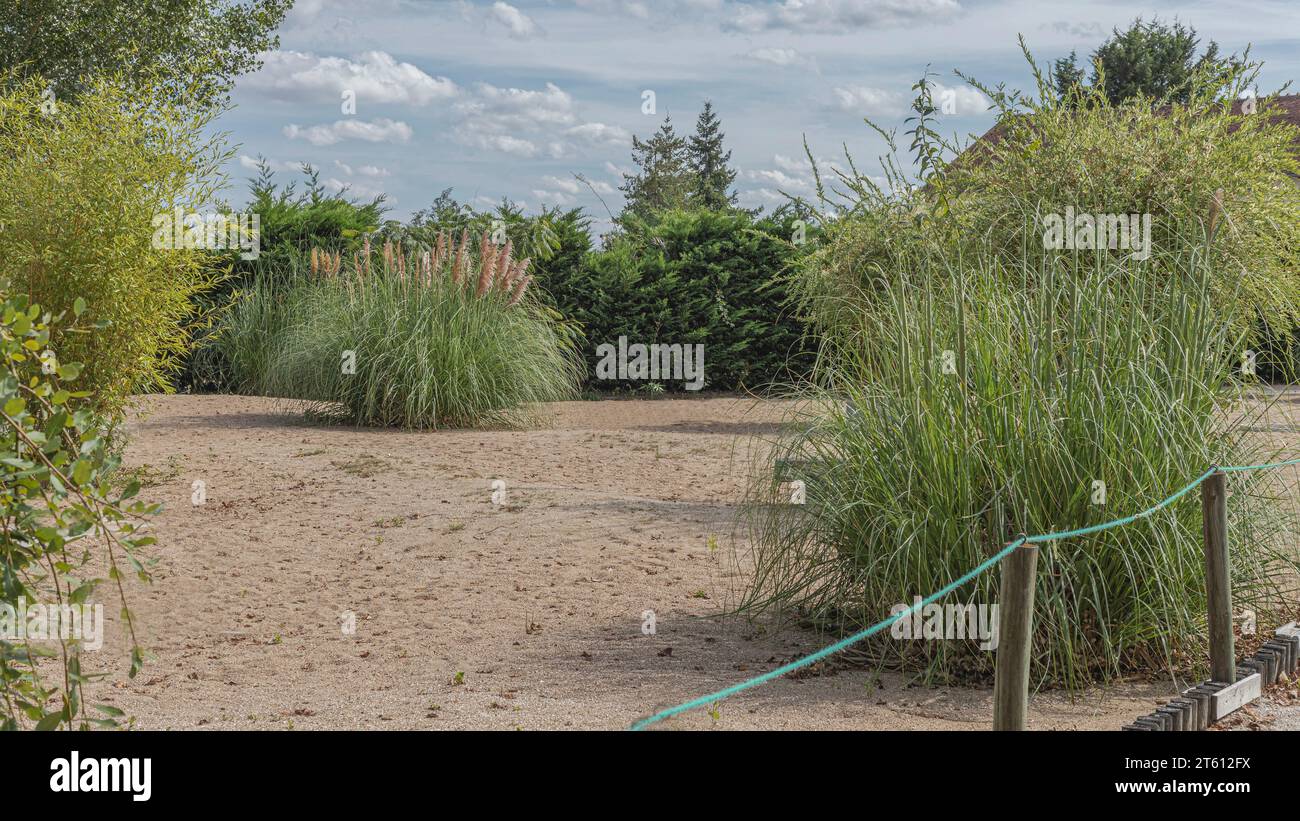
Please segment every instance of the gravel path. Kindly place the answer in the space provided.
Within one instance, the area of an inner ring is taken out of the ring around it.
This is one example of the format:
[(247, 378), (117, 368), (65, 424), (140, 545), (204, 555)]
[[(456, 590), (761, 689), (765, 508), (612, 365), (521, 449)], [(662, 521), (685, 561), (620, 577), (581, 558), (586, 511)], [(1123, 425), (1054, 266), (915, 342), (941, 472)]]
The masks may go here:
[[(129, 589), (144, 642), (154, 655), (139, 678), (129, 681), (116, 630), (87, 664), (110, 674), (89, 693), (129, 712), (141, 728), (358, 728), (619, 729), (658, 709), (741, 680), (821, 646), (823, 638), (799, 629), (776, 631), (720, 616), (738, 582), (726, 546), (752, 447), (776, 431), (782, 405), (729, 398), (565, 403), (549, 407), (550, 426), (532, 431), (417, 433), (313, 427), (268, 399), (217, 396), (146, 397), (143, 417), (131, 423), (127, 462), (149, 482), (144, 496), (167, 504), (156, 524), (154, 584)], [(663, 723), (667, 728), (886, 729), (986, 729), (992, 720), (989, 690), (908, 688), (898, 676), (885, 675), (877, 688), (866, 670), (778, 680), (723, 703), (715, 717), (702, 711)], [(1124, 685), (1073, 700), (1059, 694), (1038, 695), (1032, 701), (1030, 727), (1114, 729), (1173, 694), (1168, 686)], [(656, 634), (641, 632), (645, 611), (655, 612)], [(206, 499), (190, 503), (200, 480)]]

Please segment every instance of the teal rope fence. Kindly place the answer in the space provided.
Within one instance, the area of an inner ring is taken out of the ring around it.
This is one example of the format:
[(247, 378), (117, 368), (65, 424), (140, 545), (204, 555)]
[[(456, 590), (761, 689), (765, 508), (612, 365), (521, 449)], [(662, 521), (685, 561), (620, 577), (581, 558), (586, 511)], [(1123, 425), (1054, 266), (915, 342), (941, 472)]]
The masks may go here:
[(630, 729), (638, 731), (667, 718), (712, 704), (743, 691), (763, 684), (828, 657), (887, 628), (898, 621), (937, 601), (994, 566), (1024, 544), (1037, 544), (1085, 535), (1126, 525), (1157, 512), (1194, 490), (1216, 472), (1242, 472), (1274, 469), (1289, 466), (1300, 466), (1300, 458), (1291, 460), (1257, 465), (1211, 468), (1187, 485), (1157, 504), (1139, 513), (1093, 526), (1060, 532), (1020, 537), (960, 578), (913, 605), (908, 609), (809, 655), (748, 680), (666, 709), (633, 724)]

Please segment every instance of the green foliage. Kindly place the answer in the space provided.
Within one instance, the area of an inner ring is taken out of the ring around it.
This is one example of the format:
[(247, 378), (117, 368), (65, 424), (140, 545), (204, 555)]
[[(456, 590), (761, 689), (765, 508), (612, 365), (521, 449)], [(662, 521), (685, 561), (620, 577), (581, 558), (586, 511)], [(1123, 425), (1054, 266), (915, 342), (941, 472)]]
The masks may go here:
[(711, 102), (706, 102), (697, 120), (695, 133), (688, 139), (677, 136), (670, 117), (666, 117), (660, 129), (647, 142), (633, 136), (633, 159), (637, 173), (624, 175), (624, 184), (619, 188), (625, 194), (625, 207), (619, 218), (622, 227), (636, 231), (641, 225), (652, 224), (662, 213), (685, 209), (728, 210), (734, 208), (737, 197), (732, 188), (737, 174), (730, 166), (731, 152), (725, 150), (721, 123)]
[[(1190, 240), (1141, 264), (1094, 254), (1041, 259), (1039, 270), (1007, 269), (992, 245), (981, 254), (935, 255), (891, 276), (865, 299), (851, 344), (825, 353), (833, 390), (812, 395), (795, 434), (777, 452), (806, 483), (806, 505), (769, 504), (777, 490), (771, 472), (755, 481), (752, 514), (756, 575), (744, 609), (784, 609), (844, 628), (878, 621), (976, 566), (1017, 535), (1062, 531), (1101, 523), (1151, 507), (1214, 465), (1265, 462), (1274, 456), (1251, 431), (1265, 413), (1230, 368), (1241, 341), (1214, 308), (1210, 281), (1231, 276)], [(1199, 500), (1193, 495), (1158, 513), (1120, 528), (1046, 545), (1039, 562), (1033, 660), (1036, 680), (1075, 686), (1132, 672), (1204, 668), (1205, 595)], [(1231, 501), (1234, 601), (1268, 621), (1294, 602), (1297, 532), (1285, 509), (1299, 500), (1293, 474), (1287, 501), (1281, 474), (1233, 474)], [(869, 647), (877, 658), (942, 679), (991, 673), (993, 656), (971, 641), (900, 641), (883, 635)], [(988, 605), (998, 601), (998, 574), (991, 571), (950, 596), (947, 603)], [(1105, 499), (1097, 501), (1095, 481), (1105, 482)]]
[(1291, 175), (1300, 174), (1300, 130), (1279, 116), (1272, 97), (1261, 99), (1256, 115), (1233, 115), (1232, 104), (1257, 76), (1257, 66), (1239, 66), (1226, 76), (1207, 64), (1189, 78), (1185, 105), (1156, 107), (1152, 99), (1140, 95), (1116, 106), (1096, 88), (1087, 93), (1084, 106), (1076, 110), (1054, 99), (1048, 83), (1035, 67), (1040, 104), (1021, 96), (989, 91), (1001, 113), (999, 139), (979, 146), (969, 162), (958, 162), (944, 170), (931, 188), (947, 197), (956, 233), (969, 237), (988, 236), (997, 246), (1034, 256), (1048, 253), (1041, 242), (1023, 242), (1025, 237), (1042, 238), (1041, 217), (1067, 208), (1102, 214), (1152, 214), (1154, 247), (1178, 247), (1184, 237), (1201, 233), (1217, 189), (1224, 190), (1224, 227), (1213, 249), (1213, 266), (1245, 272), (1240, 281), (1221, 280), (1215, 287), (1216, 302), (1241, 329), (1261, 318), (1274, 327), (1293, 327), (1300, 316), (1300, 192)]
[(212, 114), (186, 112), (110, 78), (90, 81), (75, 102), (47, 106), (41, 81), (33, 79), (8, 87), (0, 99), (0, 288), (23, 295), (57, 313), (68, 311), (81, 298), (106, 327), (98, 333), (55, 338), (66, 357), (85, 363), (84, 384), (94, 392), (98, 406), (116, 415), (134, 390), (166, 390), (189, 344), (187, 328), (195, 313), (194, 297), (212, 284), (213, 276), (203, 269), (201, 251), (154, 248), (155, 217), (171, 217), (175, 208), (198, 209), (211, 199), (221, 179), (217, 170), (228, 156), (217, 139), (202, 136)]
[[(588, 256), (583, 265), (550, 272), (538, 278), (561, 313), (583, 325), (590, 374), (594, 374), (599, 344), (617, 344), (619, 336), (627, 336), (630, 344), (705, 344), (707, 386), (713, 390), (756, 389), (801, 379), (810, 363), (801, 320), (788, 302), (784, 273), (801, 250), (794, 245), (796, 230), (794, 214), (784, 212), (759, 221), (744, 212), (696, 211), (664, 212), (653, 226), (614, 238), (606, 249)], [(618, 385), (595, 381), (595, 388), (639, 388), (636, 384)]]
[(723, 143), (725, 135), (721, 132), (721, 124), (710, 101), (706, 102), (697, 120), (696, 132), (689, 140), (687, 148), (688, 165), (694, 177), (694, 186), (690, 196), (690, 202), (693, 207), (711, 210), (722, 210), (734, 207), (737, 197), (732, 189), (737, 173), (730, 167), (731, 151), (724, 151)]
[(379, 229), (385, 208), (382, 194), (367, 202), (357, 201), (347, 195), (346, 191), (330, 193), (319, 183), (319, 173), (309, 165), (302, 166), (307, 185), (299, 192), (295, 181), (279, 187), (265, 159), (259, 159), (259, 175), (250, 185), (251, 198), (245, 210), (260, 215), (260, 254), (256, 261), (237, 262), (232, 280), (235, 285), (245, 285), (263, 272), (281, 270), (305, 258), (313, 248), (354, 249), (360, 246), (363, 236)]
[[(84, 640), (56, 629), (57, 642), (41, 642), (29, 634), (20, 640), (14, 619), (24, 605), (91, 606), (98, 590), (108, 582), (120, 604), (131, 645), (131, 677), (144, 662), (123, 591), (124, 572), (133, 572), (145, 582), (149, 578), (136, 552), (155, 540), (141, 534), (142, 521), (157, 512), (157, 507), (133, 500), (140, 486), (134, 481), (121, 488), (113, 479), (119, 461), (110, 452), (104, 429), (89, 403), (89, 392), (78, 389), (80, 365), (59, 362), (54, 340), (91, 332), (81, 322), (81, 303), (76, 306), (77, 321), (54, 330), (60, 320), (20, 296), (0, 303), (0, 521), (0, 729), (116, 726), (120, 710), (97, 704), (98, 715), (89, 713), (82, 697), (84, 683), (94, 677), (80, 664)], [(68, 628), (77, 622), (61, 620), (59, 627)], [(58, 673), (50, 676), (50, 657)]]
[[(550, 246), (549, 253), (539, 255), (529, 250), (530, 245), (536, 247), (537, 243), (526, 238), (521, 242), (516, 240), (516, 247), (521, 248), (520, 255), (533, 259), (532, 269), (535, 279), (542, 283), (561, 279), (565, 272), (573, 271), (580, 267), (586, 257), (592, 250), (592, 243), (589, 231), (590, 220), (579, 208), (561, 212), (547, 212), (534, 220), (545, 224)], [(513, 241), (515, 235), (511, 233), (510, 237)]]
[(539, 214), (528, 216), (519, 206), (505, 199), (492, 209), (476, 210), (453, 199), (449, 189), (442, 192), (429, 209), (417, 211), (408, 227), (386, 226), (381, 236), (386, 239), (432, 246), (438, 233), (445, 231), (457, 237), (467, 230), (472, 237), (488, 233), (498, 245), (511, 242), (516, 258), (529, 259), (535, 277), (540, 278), (548, 271), (573, 265), (590, 249), (589, 220), (580, 209), (543, 208)]
[(645, 141), (633, 135), (633, 161), (637, 168), (636, 174), (624, 174), (624, 183), (620, 188), (625, 197), (625, 209), (620, 219), (650, 220), (660, 213), (685, 207), (695, 183), (690, 170), (686, 139), (677, 136), (669, 115), (654, 136)]
[[(1223, 188), (1222, 229), (1212, 251), (1214, 267), (1244, 272), (1241, 278), (1214, 282), (1216, 304), (1239, 329), (1255, 328), (1261, 320), (1274, 328), (1293, 328), (1300, 313), (1300, 192), (1291, 175), (1300, 174), (1299, 131), (1279, 115), (1272, 97), (1261, 98), (1255, 115), (1233, 115), (1231, 104), (1252, 81), (1258, 66), (1240, 66), (1227, 77), (1208, 67), (1195, 74), (1187, 105), (1158, 107), (1146, 96), (1113, 105), (1097, 88), (1090, 89), (1079, 107), (1059, 99), (1030, 58), (1038, 84), (1037, 99), (980, 86), (1001, 113), (994, 133), (949, 163), (942, 158), (959, 152), (927, 129), (912, 149), (929, 166), (921, 187), (912, 185), (893, 156), (887, 158), (888, 191), (855, 174), (842, 175), (849, 202), (823, 204), (823, 219), (835, 223), (818, 262), (799, 280), (801, 295), (828, 333), (854, 313), (853, 296), (892, 269), (911, 267), (921, 249), (940, 244), (947, 254), (978, 254), (985, 243), (998, 249), (1005, 263), (1037, 271), (1039, 258), (1058, 253), (1043, 246), (1043, 217), (1072, 208), (1080, 214), (1152, 214), (1154, 249), (1180, 247), (1187, 237), (1202, 233), (1216, 190)], [(930, 103), (922, 93), (917, 102), (919, 130)]]
[[(236, 77), (261, 67), (260, 53), (276, 49), (280, 40), (273, 34), (292, 4), (292, 0), (255, 0), (251, 2), (176, 0), (134, 0), (130, 2), (71, 2), (67, 0), (26, 0), (4, 4), (0, 11), (0, 65), (17, 68), (21, 78), (39, 78), (51, 88), (61, 102), (85, 93), (96, 78), (108, 74), (122, 75), (130, 86), (153, 93), (161, 92), (165, 99), (203, 107), (223, 104)], [(166, 76), (165, 83), (159, 87), (156, 77)]]
[(269, 368), (278, 341), (282, 338), (295, 302), (286, 302), (285, 294), (293, 289), (296, 278), (285, 276), (264, 276), (253, 280), (234, 297), (234, 301), (213, 318), (213, 324), (194, 351), (188, 365), (187, 375), (191, 385), (198, 389), (209, 388), (232, 393), (257, 393)]
[(482, 256), (458, 266), (454, 252), (435, 253), (429, 262), (422, 251), (407, 256), (385, 249), (382, 263), (373, 265), (363, 250), (360, 266), (338, 273), (263, 279), (249, 290), (226, 317), (213, 346), (231, 369), (234, 382), (242, 391), (307, 401), (310, 415), (329, 421), (414, 428), (472, 427), (529, 424), (535, 420), (533, 404), (574, 398), (581, 374), (571, 329), (553, 311), (537, 301), (520, 271), (506, 289), (501, 276), (491, 277), (492, 288), (479, 287)]
[(1086, 74), (1084, 69), (1078, 65), (1077, 52), (1072, 50), (1068, 58), (1058, 58), (1053, 62), (1052, 73), (1052, 85), (1058, 95), (1063, 97), (1072, 93), (1084, 85), (1086, 81)]
[[(1059, 100), (1038, 71), (1039, 101), (981, 87), (1003, 112), (995, 135), (952, 163), (926, 123), (932, 109), (924, 79), (918, 87), (913, 152), (930, 163), (918, 187), (890, 155), (883, 188), (848, 166), (818, 203), (824, 241), (798, 265), (798, 292), (821, 334), (816, 390), (799, 416), (799, 431), (776, 452), (807, 484), (807, 505), (770, 505), (775, 486), (769, 466), (755, 483), (752, 516), (755, 578), (744, 608), (792, 610), (832, 626), (874, 623), (977, 565), (1017, 534), (1073, 529), (1143, 510), (1216, 464), (1265, 462), (1274, 456), (1255, 434), (1266, 404), (1235, 369), (1261, 317), (1289, 328), (1298, 308), (1297, 207), (1295, 129), (1274, 119), (1267, 99), (1256, 118), (1232, 116), (1230, 103), (1249, 76), (1242, 70), (1227, 79), (1209, 69), (1197, 74), (1187, 105), (1156, 111), (1147, 97), (1113, 105), (1095, 88), (1080, 107)], [(1193, 497), (1122, 528), (1053, 544), (1040, 562), (1033, 662), (1038, 680), (1076, 686), (1132, 671), (1187, 670), (1203, 666), (1204, 596), (1199, 510)], [(1233, 477), (1234, 596), (1266, 619), (1295, 595), (1295, 476), (1260, 474)], [(1150, 213), (1155, 223), (1149, 259), (1121, 250), (1062, 251), (1045, 247), (1042, 217), (1068, 207), (1092, 214)], [(943, 678), (990, 672), (990, 657), (971, 642), (893, 642), (883, 638), (870, 646), (878, 657)], [(954, 593), (956, 604), (996, 603), (996, 573)], [(1107, 485), (1105, 505), (1093, 502), (1095, 480)]]
[[(1191, 101), (1198, 71), (1208, 69), (1229, 73), (1238, 61), (1234, 57), (1218, 58), (1218, 46), (1212, 40), (1201, 57), (1196, 56), (1198, 41), (1195, 29), (1178, 23), (1167, 25), (1154, 18), (1147, 24), (1139, 17), (1122, 33), (1117, 27), (1112, 34), (1091, 56), (1091, 85), (1104, 94), (1109, 102), (1116, 104), (1141, 96), (1165, 102), (1187, 103)], [(1076, 53), (1072, 52), (1068, 59), (1057, 59), (1053, 66), (1052, 86), (1059, 95), (1068, 95), (1083, 84), (1085, 70), (1077, 65)]]
[(309, 165), (303, 165), (306, 184), (301, 191), (293, 181), (281, 187), (265, 160), (259, 160), (259, 174), (250, 184), (250, 200), (243, 212), (259, 215), (259, 255), (248, 261), (233, 253), (209, 260), (209, 265), (226, 271), (218, 283), (199, 298), (201, 321), (190, 330), (195, 349), (177, 380), (177, 386), (198, 390), (230, 390), (231, 365), (218, 355), (219, 348), (207, 345), (212, 341), (222, 314), (233, 305), (241, 292), (257, 288), (264, 279), (281, 277), (305, 268), (305, 258), (315, 246), (350, 252), (359, 247), (363, 237), (380, 228), (384, 209), (382, 196), (363, 203), (348, 196), (346, 192), (329, 192), (320, 184), (318, 172)]
[[(382, 197), (365, 203), (352, 200), (345, 193), (327, 194), (320, 186), (312, 169), (305, 169), (309, 182), (300, 194), (292, 183), (280, 189), (265, 165), (253, 188), (253, 200), (246, 209), (261, 214), (262, 253), (256, 261), (231, 260), (233, 274), (207, 298), (214, 318), (247, 293), (258, 307), (243, 306), (240, 316), (218, 319), (212, 328), (201, 331), (201, 345), (189, 364), (187, 383), (201, 390), (248, 390), (250, 386), (229, 381), (237, 373), (248, 374), (250, 365), (224, 360), (226, 353), (244, 359), (263, 355), (268, 349), (237, 328), (248, 324), (257, 326), (273, 317), (261, 315), (265, 307), (258, 295), (268, 290), (281, 290), (308, 269), (308, 254), (313, 247), (341, 253), (349, 260), (368, 238), (402, 243), (407, 247), (432, 248), (440, 232), (459, 237), (466, 230), (474, 237), (487, 233), (502, 244), (511, 242), (515, 258), (528, 258), (534, 279), (548, 278), (553, 271), (575, 268), (591, 248), (587, 219), (580, 209), (550, 210), (531, 216), (507, 200), (492, 209), (479, 211), (455, 200), (449, 189), (442, 191), (429, 207), (416, 212), (408, 225), (382, 220)], [(216, 338), (230, 328), (236, 339), (227, 345)]]

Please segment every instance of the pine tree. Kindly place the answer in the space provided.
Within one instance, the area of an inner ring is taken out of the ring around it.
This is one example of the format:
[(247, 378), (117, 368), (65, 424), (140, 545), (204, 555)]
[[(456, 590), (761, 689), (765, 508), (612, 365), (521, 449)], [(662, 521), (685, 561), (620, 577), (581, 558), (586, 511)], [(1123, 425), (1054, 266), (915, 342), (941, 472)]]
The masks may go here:
[[(1111, 35), (1091, 56), (1091, 87), (1097, 87), (1105, 79), (1101, 90), (1112, 103), (1118, 104), (1139, 94), (1145, 94), (1160, 100), (1187, 103), (1193, 72), (1205, 66), (1224, 73), (1242, 62), (1236, 55), (1220, 58), (1218, 45), (1211, 41), (1201, 55), (1197, 57), (1199, 42), (1196, 30), (1176, 22), (1170, 26), (1155, 19), (1148, 23), (1139, 18), (1123, 33), (1116, 27)], [(1076, 55), (1072, 52), (1070, 57), (1056, 60), (1052, 72), (1052, 83), (1059, 96), (1066, 97), (1075, 87), (1088, 88), (1084, 81), (1084, 69), (1078, 65)]]
[(1077, 87), (1085, 85), (1085, 71), (1078, 64), (1077, 52), (1072, 51), (1068, 58), (1059, 58), (1053, 63), (1052, 78), (1052, 83), (1058, 95), (1064, 97), (1069, 94)]
[(669, 115), (657, 132), (646, 142), (633, 136), (633, 161), (637, 167), (637, 174), (624, 174), (624, 184), (620, 188), (626, 199), (623, 220), (630, 216), (647, 219), (662, 211), (685, 206), (692, 187), (692, 177), (688, 164), (686, 140), (677, 136)]
[(736, 204), (737, 196), (731, 189), (737, 173), (729, 167), (732, 152), (723, 150), (724, 135), (721, 131), (721, 123), (714, 110), (711, 102), (707, 101), (697, 120), (695, 135), (691, 137), (687, 153), (689, 166), (694, 178), (691, 193), (691, 201), (693, 205), (715, 211), (728, 209)]
[[(1184, 104), (1188, 100), (1193, 72), (1201, 65), (1226, 66), (1229, 61), (1219, 59), (1217, 44), (1212, 41), (1198, 60), (1196, 54), (1199, 43), (1196, 30), (1176, 22), (1172, 26), (1160, 23), (1156, 18), (1146, 24), (1139, 17), (1125, 33), (1114, 28), (1112, 38), (1099, 47), (1093, 56), (1094, 64), (1100, 66), (1105, 76), (1104, 92), (1116, 104), (1139, 94), (1147, 94), (1158, 99), (1168, 98)], [(1093, 85), (1102, 81), (1094, 70)]]

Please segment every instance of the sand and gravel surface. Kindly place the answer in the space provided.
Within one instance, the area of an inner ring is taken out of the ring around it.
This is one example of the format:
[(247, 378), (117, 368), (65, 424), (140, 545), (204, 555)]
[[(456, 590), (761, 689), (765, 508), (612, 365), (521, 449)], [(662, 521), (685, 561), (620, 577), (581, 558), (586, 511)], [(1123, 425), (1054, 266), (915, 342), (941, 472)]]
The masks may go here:
[[(734, 398), (563, 403), (546, 407), (546, 425), (534, 430), (409, 432), (313, 426), (272, 400), (226, 396), (144, 397), (130, 428), (126, 464), (145, 480), (144, 497), (166, 505), (153, 527), (154, 583), (129, 587), (141, 639), (153, 655), (141, 675), (130, 681), (115, 629), (87, 665), (109, 672), (87, 695), (128, 711), (139, 728), (293, 729), (620, 729), (653, 711), (747, 678), (822, 646), (826, 638), (799, 628), (776, 629), (720, 615), (740, 581), (729, 557), (730, 534), (753, 450), (778, 431), (785, 405)], [(662, 723), (669, 729), (985, 729), (991, 722), (991, 692), (987, 689), (910, 687), (897, 675), (844, 669), (780, 680), (725, 701), (714, 715), (701, 711)], [(1073, 699), (1061, 694), (1039, 694), (1032, 701), (1030, 727), (1116, 729), (1170, 695), (1170, 685), (1133, 683)], [(654, 611), (656, 634), (642, 634), (645, 611)], [(1288, 420), (1300, 418), (1300, 395)]]

